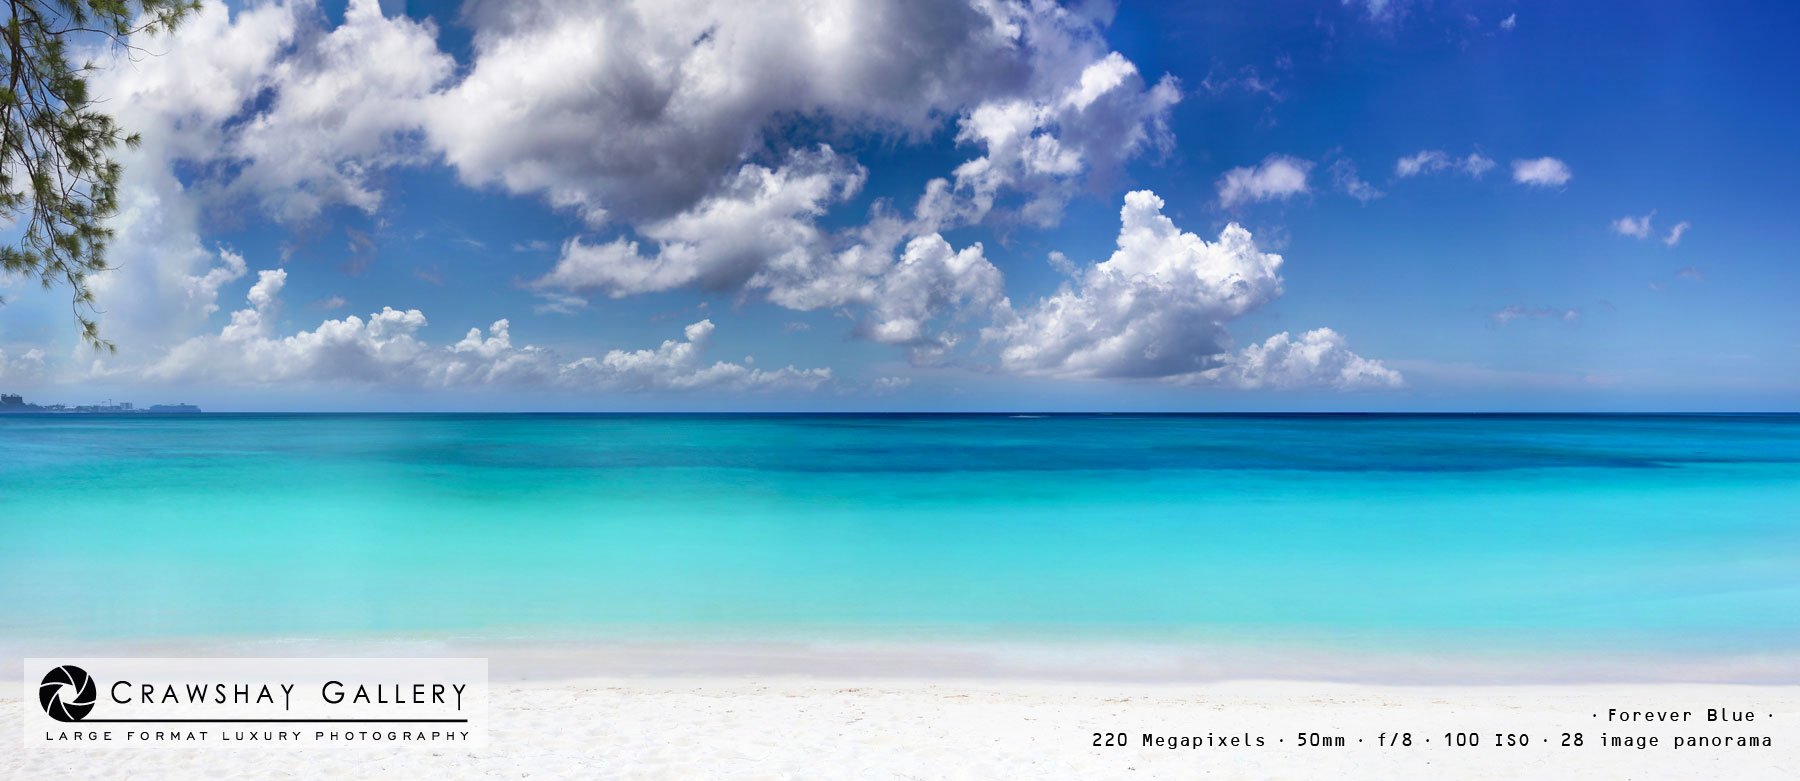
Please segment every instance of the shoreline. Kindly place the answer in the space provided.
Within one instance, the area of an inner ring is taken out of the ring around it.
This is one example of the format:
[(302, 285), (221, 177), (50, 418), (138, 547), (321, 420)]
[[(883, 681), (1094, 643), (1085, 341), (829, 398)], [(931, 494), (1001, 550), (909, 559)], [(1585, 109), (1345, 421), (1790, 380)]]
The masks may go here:
[(1800, 654), (1746, 654), (1666, 653), (1390, 651), (1265, 643), (1156, 643), (1083, 638), (1064, 640), (901, 640), (699, 639), (565, 637), (545, 639), (395, 636), (351, 637), (239, 637), (18, 641), (0, 643), (0, 674), (17, 678), (24, 657), (476, 657), (489, 659), (490, 679), (496, 683), (531, 683), (610, 678), (747, 680), (757, 678), (968, 681), (1012, 681), (1078, 685), (1208, 685), (1247, 680), (1400, 687), (1463, 686), (1705, 685), (1782, 687), (1800, 685)]

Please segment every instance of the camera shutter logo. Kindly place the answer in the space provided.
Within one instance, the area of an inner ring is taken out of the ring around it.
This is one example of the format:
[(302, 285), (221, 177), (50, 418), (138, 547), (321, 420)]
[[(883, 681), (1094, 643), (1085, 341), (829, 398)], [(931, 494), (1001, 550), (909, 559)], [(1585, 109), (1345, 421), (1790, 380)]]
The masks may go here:
[(86, 671), (73, 665), (62, 665), (53, 669), (43, 678), (39, 691), (39, 701), (46, 713), (55, 720), (65, 722), (79, 721), (90, 713), (96, 703), (96, 688), (92, 679)]

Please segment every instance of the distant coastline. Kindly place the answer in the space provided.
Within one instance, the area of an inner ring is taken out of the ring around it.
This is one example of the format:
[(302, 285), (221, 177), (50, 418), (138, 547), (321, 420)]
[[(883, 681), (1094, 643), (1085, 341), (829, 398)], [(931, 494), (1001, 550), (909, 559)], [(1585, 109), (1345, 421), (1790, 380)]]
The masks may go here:
[(188, 403), (156, 404), (141, 408), (137, 407), (131, 402), (107, 402), (88, 405), (40, 405), (26, 402), (21, 394), (0, 394), (0, 414), (198, 414), (204, 412), (198, 407)]

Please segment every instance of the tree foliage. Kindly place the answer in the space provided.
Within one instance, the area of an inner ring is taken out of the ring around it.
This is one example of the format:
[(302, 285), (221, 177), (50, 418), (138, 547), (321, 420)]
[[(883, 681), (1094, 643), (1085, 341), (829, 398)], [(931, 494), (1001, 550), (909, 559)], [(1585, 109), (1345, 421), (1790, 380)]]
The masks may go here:
[(92, 61), (75, 68), (69, 60), (73, 48), (114, 45), (135, 53), (132, 35), (171, 30), (200, 5), (196, 0), (1, 0), (11, 12), (3, 31), (5, 77), (0, 85), (0, 212), (14, 224), (5, 232), (18, 234), (16, 241), (0, 248), (0, 269), (36, 278), (46, 290), (65, 283), (72, 290), (72, 308), (84, 342), (110, 351), (113, 345), (101, 339), (89, 276), (107, 269), (106, 247), (113, 234), (104, 221), (116, 211), (121, 166), (111, 154), (120, 143), (135, 147), (140, 138), (123, 130), (89, 96), (88, 77), (97, 70)]

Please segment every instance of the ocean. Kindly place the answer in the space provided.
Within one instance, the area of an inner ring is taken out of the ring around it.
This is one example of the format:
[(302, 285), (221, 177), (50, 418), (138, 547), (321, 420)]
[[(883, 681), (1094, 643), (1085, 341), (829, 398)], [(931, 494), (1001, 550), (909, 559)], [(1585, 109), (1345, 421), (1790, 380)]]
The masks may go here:
[(190, 637), (676, 638), (984, 640), (1282, 644), (1310, 648), (1794, 656), (1800, 648), (1800, 417), (1574, 415), (383, 415), (0, 416), (0, 635), (11, 642), (145, 640)]

